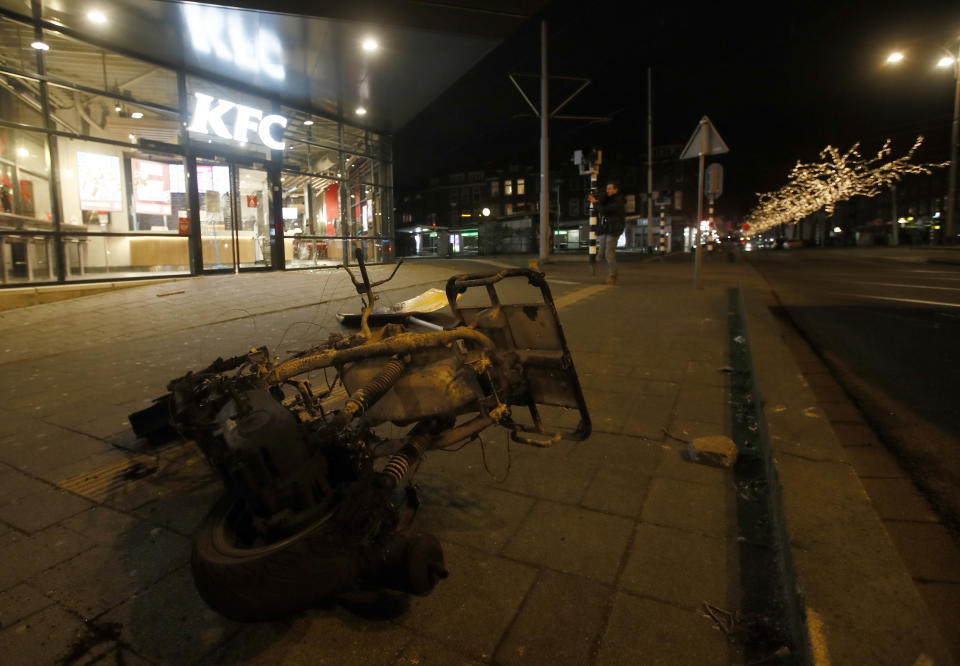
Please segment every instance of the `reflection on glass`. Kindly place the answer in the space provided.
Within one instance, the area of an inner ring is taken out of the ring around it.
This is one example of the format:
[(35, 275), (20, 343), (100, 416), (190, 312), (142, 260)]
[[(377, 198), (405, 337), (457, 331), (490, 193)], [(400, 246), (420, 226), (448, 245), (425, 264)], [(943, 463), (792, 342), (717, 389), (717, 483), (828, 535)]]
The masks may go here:
[[(0, 52), (0, 65), (28, 72), (35, 72), (37, 67), (36, 52), (29, 46), (35, 39), (32, 26), (27, 24), (11, 20), (5, 17), (0, 17), (0, 44), (3, 44), (3, 48)], [(31, 10), (28, 3), (24, 13), (29, 14)]]
[(183, 18), (194, 54), (202, 63), (214, 59), (223, 64), (229, 64), (238, 70), (252, 74), (262, 73), (272, 79), (283, 81), (285, 77), (282, 45), (277, 34), (261, 25), (263, 17), (256, 13), (234, 9), (214, 7), (186, 3), (182, 6)]
[(50, 50), (45, 52), (44, 59), (46, 73), (74, 84), (105, 92), (120, 91), (126, 97), (175, 109), (179, 106), (177, 79), (174, 71), (154, 64), (130, 58), (47, 29), (44, 33), (44, 41), (50, 46)]
[(5, 73), (0, 73), (0, 117), (7, 121), (39, 127), (43, 127), (43, 117), (41, 113), (39, 81), (25, 77), (20, 77)]
[(145, 139), (175, 144), (181, 141), (181, 126), (178, 114), (159, 111), (117, 100), (107, 96), (90, 94), (51, 84), (48, 88), (52, 117), (58, 130), (77, 135), (135, 144), (138, 139)]

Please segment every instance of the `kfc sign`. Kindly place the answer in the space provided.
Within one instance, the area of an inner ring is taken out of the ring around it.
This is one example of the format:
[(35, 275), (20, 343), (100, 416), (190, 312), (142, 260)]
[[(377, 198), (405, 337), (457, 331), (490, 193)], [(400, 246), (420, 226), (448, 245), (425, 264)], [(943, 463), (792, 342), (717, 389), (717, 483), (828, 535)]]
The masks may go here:
[[(262, 144), (274, 150), (283, 150), (285, 146), (282, 129), (287, 126), (287, 119), (279, 115), (264, 115), (261, 110), (214, 97), (201, 93), (194, 93), (195, 100), (190, 131), (205, 134), (212, 133), (224, 139), (245, 143), (250, 139), (250, 133), (254, 132)], [(274, 128), (280, 126), (279, 139), (274, 137)]]

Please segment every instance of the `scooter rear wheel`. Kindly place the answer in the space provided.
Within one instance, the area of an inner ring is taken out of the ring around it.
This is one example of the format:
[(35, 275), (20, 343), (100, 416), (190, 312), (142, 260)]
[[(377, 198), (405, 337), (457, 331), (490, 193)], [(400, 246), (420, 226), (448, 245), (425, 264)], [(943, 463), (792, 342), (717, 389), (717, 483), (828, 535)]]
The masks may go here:
[(228, 495), (221, 498), (211, 509), (194, 536), (191, 563), (192, 573), (199, 594), (212, 609), (229, 619), (247, 622), (270, 621), (304, 610), (321, 599), (331, 597), (351, 587), (358, 577), (358, 566), (355, 556), (344, 550), (333, 547), (329, 538), (336, 506), (319, 519), (291, 536), (271, 543), (250, 542), (250, 514), (242, 501)]

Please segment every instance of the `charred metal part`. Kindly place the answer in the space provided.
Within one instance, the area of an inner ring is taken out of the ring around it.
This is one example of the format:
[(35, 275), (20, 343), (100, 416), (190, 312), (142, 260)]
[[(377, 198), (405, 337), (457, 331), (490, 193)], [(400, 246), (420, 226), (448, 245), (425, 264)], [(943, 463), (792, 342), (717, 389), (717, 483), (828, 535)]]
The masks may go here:
[[(164, 419), (185, 437), (193, 438), (224, 482), (227, 494), (209, 513), (195, 536), (191, 570), (202, 598), (215, 610), (237, 620), (270, 620), (301, 610), (320, 598), (383, 586), (424, 595), (447, 575), (439, 542), (431, 535), (407, 533), (418, 504), (411, 478), (426, 452), (469, 442), (494, 424), (510, 429), (515, 440), (544, 447), (560, 440), (540, 418), (543, 405), (578, 410), (581, 424), (569, 438), (582, 440), (590, 433), (590, 421), (573, 364), (543, 273), (514, 268), (493, 274), (456, 276), (447, 283), (446, 295), (457, 323), (452, 329), (413, 334), (397, 323), (370, 331), (369, 319), (376, 296), (368, 274), (359, 251), (360, 281), (346, 268), (358, 293), (364, 296), (363, 332), (348, 337), (335, 332), (324, 342), (275, 362), (266, 347), (255, 347), (245, 355), (215, 361), (205, 369), (175, 379), (152, 407), (130, 416), (136, 434), (155, 433)], [(497, 294), (498, 281), (521, 276), (541, 290), (543, 304), (502, 305)], [(333, 367), (347, 394), (342, 397), (331, 388), (315, 392), (303, 373)], [(473, 287), (485, 288), (492, 304), (488, 307), (457, 307), (457, 295)], [(415, 426), (400, 439), (383, 440), (373, 429), (386, 423)], [(512, 410), (516, 405), (530, 409), (533, 428), (514, 422)]]
[(365, 386), (353, 392), (344, 407), (334, 420), (334, 426), (342, 426), (348, 423), (354, 418), (363, 414), (369, 406), (377, 402), (399, 379), (405, 368), (405, 364), (403, 360), (396, 356), (389, 360), (379, 373)]
[[(442, 416), (475, 411), (477, 403), (485, 394), (475, 373), (465, 364), (463, 355), (456, 346), (432, 348), (410, 354), (405, 372), (386, 394), (370, 407), (364, 417), (364, 421), (375, 422), (391, 422), (398, 425), (404, 425)], [(341, 368), (341, 378), (346, 389), (352, 394), (372, 380), (381, 370), (383, 363), (381, 359), (373, 358), (348, 364)]]
[(363, 258), (363, 254), (361, 248), (355, 248), (355, 255), (359, 268), (361, 274), (362, 282), (357, 281), (349, 267), (342, 265), (340, 267), (346, 270), (358, 293), (366, 295), (364, 311), (361, 320), (361, 332), (368, 340), (373, 336), (369, 327), (369, 318), (377, 298), (372, 289), (392, 279), (403, 262), (403, 258), (399, 260), (390, 276), (383, 280), (374, 283), (370, 283)]
[(269, 383), (278, 383), (297, 375), (321, 368), (341, 365), (351, 362), (369, 358), (407, 354), (417, 351), (448, 345), (460, 340), (475, 342), (490, 350), (495, 349), (493, 341), (482, 333), (468, 327), (459, 327), (453, 330), (431, 333), (403, 333), (387, 338), (382, 341), (349, 348), (322, 351), (312, 355), (294, 359), (278, 364), (262, 378)]
[[(534, 424), (533, 429), (516, 423), (512, 425), (514, 441), (537, 446), (549, 446), (560, 440), (557, 434), (545, 428), (536, 405), (548, 405), (579, 410), (580, 421), (574, 432), (566, 437), (576, 440), (586, 439), (591, 431), (590, 417), (550, 290), (543, 273), (524, 268), (510, 268), (491, 274), (467, 274), (451, 277), (446, 284), (447, 299), (457, 327), (469, 326), (489, 336), (498, 350), (494, 361), (509, 392), (505, 399), (509, 404), (527, 406)], [(536, 304), (502, 304), (496, 289), (497, 282), (510, 277), (525, 277), (530, 285), (540, 289), (543, 302)], [(457, 303), (458, 296), (473, 287), (484, 287), (491, 301), (489, 306), (460, 307)]]
[(388, 461), (382, 472), (392, 477), (398, 485), (401, 483), (410, 466), (418, 461), (430, 445), (430, 436), (423, 434), (416, 434), (410, 438), (410, 441)]

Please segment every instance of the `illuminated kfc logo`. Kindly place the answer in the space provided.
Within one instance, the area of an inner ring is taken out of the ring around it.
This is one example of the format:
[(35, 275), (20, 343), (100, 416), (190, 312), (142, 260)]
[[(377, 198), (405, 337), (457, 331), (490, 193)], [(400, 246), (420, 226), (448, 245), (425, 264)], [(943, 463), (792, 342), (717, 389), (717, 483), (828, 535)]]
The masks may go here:
[[(212, 133), (224, 139), (230, 139), (242, 143), (247, 143), (251, 131), (255, 131), (263, 145), (275, 150), (282, 150), (286, 147), (282, 137), (282, 129), (287, 126), (287, 119), (279, 115), (264, 115), (261, 110), (214, 97), (201, 93), (194, 93), (196, 101), (189, 131), (205, 134)], [(226, 124), (225, 115), (233, 113), (232, 131)], [(275, 126), (281, 127), (280, 139), (275, 139), (272, 131)]]

